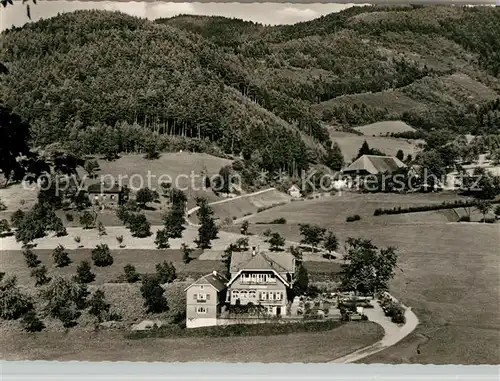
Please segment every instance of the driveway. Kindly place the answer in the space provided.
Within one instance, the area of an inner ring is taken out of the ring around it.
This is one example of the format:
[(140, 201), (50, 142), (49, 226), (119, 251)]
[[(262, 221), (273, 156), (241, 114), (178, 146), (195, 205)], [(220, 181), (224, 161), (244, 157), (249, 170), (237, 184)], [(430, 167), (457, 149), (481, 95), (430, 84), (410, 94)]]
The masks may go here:
[(397, 343), (413, 332), (419, 323), (417, 316), (413, 312), (410, 308), (405, 306), (405, 313), (406, 323), (401, 326), (391, 322), (390, 318), (385, 315), (378, 302), (374, 300), (371, 304), (375, 305), (373, 309), (364, 309), (363, 313), (367, 316), (369, 320), (378, 324), (384, 329), (385, 333), (383, 339), (369, 346), (360, 349), (352, 353), (329, 362), (332, 363), (351, 363), (357, 361), (381, 351)]

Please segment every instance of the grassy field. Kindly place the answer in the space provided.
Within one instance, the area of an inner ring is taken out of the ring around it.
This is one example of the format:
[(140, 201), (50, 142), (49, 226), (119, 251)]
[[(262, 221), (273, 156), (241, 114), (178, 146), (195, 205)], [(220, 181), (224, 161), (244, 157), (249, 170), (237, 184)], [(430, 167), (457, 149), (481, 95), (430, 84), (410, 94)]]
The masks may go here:
[(286, 219), (289, 224), (296, 224), (304, 222), (328, 225), (345, 222), (347, 217), (357, 214), (361, 216), (361, 221), (352, 223), (357, 224), (363, 223), (390, 224), (438, 222), (448, 222), (449, 220), (446, 214), (440, 211), (414, 213), (409, 214), (373, 216), (374, 211), (378, 208), (406, 207), (420, 205), (439, 204), (445, 201), (451, 201), (464, 198), (452, 193), (418, 194), (366, 194), (343, 192), (330, 197), (299, 201), (294, 202), (265, 211), (249, 218), (249, 223), (266, 222), (282, 217)]
[(411, 306), (421, 322), (416, 331), (400, 343), (366, 360), (371, 363), (396, 363), (455, 364), (500, 363), (500, 310), (497, 305), (500, 295), (500, 269), (498, 265), (498, 256), (500, 245), (500, 235), (498, 225), (482, 224), (465, 224), (438, 222), (431, 223), (425, 219), (404, 223), (400, 220), (392, 223), (374, 223), (386, 220), (378, 217), (367, 218), (355, 223), (345, 223), (336, 215), (344, 213), (342, 207), (349, 211), (349, 205), (331, 203), (330, 209), (324, 199), (322, 203), (313, 208), (314, 200), (307, 206), (294, 203), (273, 211), (273, 217), (285, 217), (290, 222), (285, 225), (250, 225), (250, 230), (257, 235), (268, 228), (281, 233), (288, 239), (298, 241), (300, 237), (298, 223), (318, 223), (333, 230), (342, 243), (349, 237), (361, 237), (369, 239), (379, 247), (396, 246), (399, 254), (398, 269), (390, 288), (391, 293), (405, 304)]
[(357, 127), (353, 128), (367, 136), (381, 136), (392, 133), (396, 133), (412, 131), (416, 131), (415, 129), (404, 122), (400, 121), (385, 121)]
[(414, 158), (417, 151), (417, 145), (421, 141), (415, 140), (398, 139), (388, 137), (374, 136), (361, 136), (351, 133), (343, 132), (330, 128), (330, 137), (333, 141), (338, 143), (347, 162), (351, 162), (356, 156), (365, 139), (371, 148), (375, 148), (391, 156), (395, 156), (400, 149), (404, 152), (405, 157), (410, 153)]
[[(122, 250), (110, 250), (114, 261), (111, 266), (99, 268), (93, 267), (92, 271), (96, 274), (96, 279), (92, 284), (101, 284), (116, 281), (119, 276), (123, 274), (123, 267), (128, 264), (134, 265), (139, 273), (154, 273), (156, 264), (164, 261), (171, 262), (174, 264), (180, 277), (193, 276), (200, 276), (208, 273), (214, 270), (221, 270), (221, 261), (199, 260), (195, 259), (188, 264), (184, 264), (182, 260), (183, 255), (181, 250), (174, 250), (170, 249), (162, 250), (144, 250), (124, 249)], [(52, 250), (43, 250), (33, 250), (42, 262), (47, 268), (50, 275), (56, 275), (67, 276), (76, 274), (76, 268), (82, 260), (91, 260), (91, 249), (85, 249), (67, 250), (70, 258), (73, 262), (69, 266), (61, 268), (55, 267), (53, 260), (51, 256)], [(20, 284), (30, 285), (34, 285), (34, 281), (30, 276), (30, 270), (26, 265), (22, 251), (1, 251), (1, 269), (8, 274), (15, 274)], [(200, 254), (200, 250), (195, 250), (192, 255), (192, 258), (197, 258)]]
[[(206, 191), (202, 189), (203, 182), (200, 175), (204, 169), (209, 177), (219, 173), (220, 168), (231, 163), (233, 161), (199, 153), (183, 152), (181, 153), (163, 153), (157, 160), (146, 160), (142, 155), (134, 154), (124, 155), (114, 161), (98, 160), (100, 168), (95, 179), (89, 179), (86, 171), (80, 167), (76, 170), (81, 177), (85, 176), (85, 185), (98, 182), (102, 176), (104, 181), (114, 180), (135, 188), (147, 186), (154, 189), (159, 188), (159, 183), (166, 181), (172, 181), (173, 186), (177, 186), (186, 192), (189, 207), (195, 206), (195, 197), (205, 197), (210, 201), (216, 201), (221, 199), (210, 190)], [(17, 209), (28, 210), (33, 206), (37, 199), (37, 190), (29, 188), (26, 184), (14, 184), (8, 187), (0, 189), (0, 198), (6, 205), (8, 210), (0, 212), (0, 219), (5, 218), (9, 219), (11, 214)], [(153, 224), (161, 217), (159, 211), (145, 212)], [(105, 214), (103, 217), (105, 222), (112, 226), (120, 223), (116, 219)], [(77, 219), (66, 226), (79, 226)], [(160, 204), (155, 206), (159, 209), (164, 205)]]
[[(271, 190), (254, 196), (246, 197), (227, 202), (212, 205), (215, 215), (223, 221), (227, 218), (231, 219), (243, 217), (247, 215), (257, 213), (259, 208), (268, 207), (279, 204), (289, 202), (291, 198), (290, 196), (277, 190)], [(196, 212), (192, 217), (192, 221), (196, 223)]]
[(140, 340), (128, 340), (123, 338), (123, 333), (115, 331), (83, 332), (72, 330), (68, 332), (42, 332), (32, 335), (19, 332), (0, 335), (0, 357), (5, 360), (50, 360), (67, 361), (71, 360), (90, 361), (141, 361), (194, 362), (201, 361), (224, 362), (294, 362), (317, 363), (326, 362), (345, 355), (381, 339), (383, 333), (381, 327), (371, 322), (354, 322), (345, 324), (331, 331), (312, 333), (300, 333), (288, 335), (241, 337), (171, 338), (165, 339), (155, 338)]

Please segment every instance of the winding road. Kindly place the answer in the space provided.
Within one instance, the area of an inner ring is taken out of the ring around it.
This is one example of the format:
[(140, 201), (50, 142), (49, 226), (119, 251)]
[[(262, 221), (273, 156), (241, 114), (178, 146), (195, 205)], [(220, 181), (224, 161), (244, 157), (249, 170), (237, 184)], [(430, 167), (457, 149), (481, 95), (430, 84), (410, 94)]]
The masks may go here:
[(355, 351), (345, 356), (330, 361), (330, 363), (352, 363), (384, 350), (394, 345), (413, 332), (419, 323), (417, 316), (413, 312), (410, 307), (403, 306), (405, 309), (405, 316), (406, 320), (405, 324), (401, 326), (391, 322), (391, 320), (384, 313), (377, 300), (372, 301), (374, 308), (364, 309), (363, 313), (368, 317), (368, 320), (378, 324), (384, 329), (384, 337), (379, 341), (373, 344)]

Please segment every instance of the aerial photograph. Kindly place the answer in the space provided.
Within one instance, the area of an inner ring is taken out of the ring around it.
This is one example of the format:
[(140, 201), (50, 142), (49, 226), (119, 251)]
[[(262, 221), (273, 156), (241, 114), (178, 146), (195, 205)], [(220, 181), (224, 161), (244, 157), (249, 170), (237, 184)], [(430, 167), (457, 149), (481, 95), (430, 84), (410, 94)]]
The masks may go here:
[(500, 359), (500, 6), (493, 4), (380, 4), (200, 3), (0, 0), (0, 360), (268, 363), (499, 365)]

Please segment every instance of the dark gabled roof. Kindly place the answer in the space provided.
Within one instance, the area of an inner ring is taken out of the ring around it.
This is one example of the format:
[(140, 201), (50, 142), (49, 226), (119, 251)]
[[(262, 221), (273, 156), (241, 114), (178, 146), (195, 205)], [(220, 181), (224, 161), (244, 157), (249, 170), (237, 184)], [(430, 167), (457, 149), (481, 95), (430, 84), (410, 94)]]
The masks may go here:
[(112, 194), (120, 193), (122, 192), (122, 188), (117, 184), (112, 184), (114, 185), (108, 184), (96, 183), (88, 186), (87, 191), (88, 193), (99, 194), (114, 193)]
[(365, 171), (371, 174), (390, 173), (394, 172), (401, 168), (406, 167), (406, 165), (398, 159), (394, 157), (388, 156), (363, 155), (346, 168), (343, 172), (363, 172)]
[(220, 274), (218, 273), (212, 273), (205, 275), (200, 278), (193, 283), (188, 287), (187, 286), (186, 290), (192, 286), (195, 285), (209, 285), (213, 286), (216, 290), (220, 292), (226, 288), (226, 284), (228, 280)]
[(253, 256), (251, 251), (247, 252), (236, 252), (232, 253), (231, 258), (230, 272), (235, 273), (242, 270), (263, 270), (267, 269), (276, 271), (277, 273), (294, 272), (294, 259), (293, 255), (287, 252), (282, 252), (278, 253), (268, 252), (265, 253), (259, 252)]

